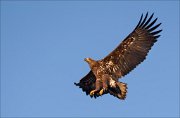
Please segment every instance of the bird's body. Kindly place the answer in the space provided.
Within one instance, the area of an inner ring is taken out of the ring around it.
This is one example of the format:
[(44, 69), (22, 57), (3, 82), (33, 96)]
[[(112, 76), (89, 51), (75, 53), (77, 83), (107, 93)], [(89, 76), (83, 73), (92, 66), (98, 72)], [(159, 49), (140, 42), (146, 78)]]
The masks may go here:
[[(95, 89), (93, 90), (89, 93), (92, 98), (92, 96), (97, 97), (103, 95), (101, 94), (111, 93), (115, 92), (117, 97), (121, 98), (119, 99), (124, 99), (126, 96), (127, 88), (125, 83), (119, 82), (118, 81), (118, 77), (113, 74), (117, 70), (118, 67), (114, 65), (112, 61), (108, 62), (109, 63), (104, 63), (102, 60), (96, 61), (90, 58), (85, 58), (85, 61), (89, 64), (91, 71), (92, 69), (92, 75), (93, 73), (96, 78), (95, 83)], [(120, 87), (123, 86), (125, 87)], [(120, 93), (122, 94), (117, 94)]]
[(161, 25), (161, 23), (153, 27), (152, 27), (156, 21), (157, 17), (154, 21), (150, 22), (153, 16), (153, 13), (147, 20), (148, 14), (148, 12), (143, 20), (143, 14), (138, 24), (131, 34), (129, 34), (116, 49), (112, 51), (109, 55), (102, 59), (96, 61), (90, 58), (85, 58), (85, 61), (88, 63), (91, 70), (86, 76), (81, 79), (79, 83), (74, 84), (78, 86), (83, 89), (82, 90), (86, 92), (86, 94), (96, 98), (96, 97), (109, 93), (114, 96), (120, 99), (125, 99), (127, 91), (127, 84), (125, 83), (119, 82), (118, 79), (124, 76), (130, 72), (132, 70), (139, 64), (144, 61), (149, 51), (154, 44), (157, 40), (157, 38), (161, 35), (156, 35), (162, 31), (163, 30), (154, 31), (155, 29)]

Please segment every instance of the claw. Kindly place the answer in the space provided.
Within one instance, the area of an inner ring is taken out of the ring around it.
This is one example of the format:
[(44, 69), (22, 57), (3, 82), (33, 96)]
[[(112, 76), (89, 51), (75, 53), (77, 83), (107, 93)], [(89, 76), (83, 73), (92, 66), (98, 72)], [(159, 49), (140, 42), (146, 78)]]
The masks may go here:
[(104, 89), (101, 89), (99, 93), (100, 95), (100, 96), (104, 93)]
[(105, 91), (106, 93), (107, 89), (108, 88), (105, 88), (101, 89), (99, 93), (100, 95), (100, 96), (104, 94)]
[(90, 96), (93, 96), (96, 91), (97, 90), (93, 90), (90, 92)]

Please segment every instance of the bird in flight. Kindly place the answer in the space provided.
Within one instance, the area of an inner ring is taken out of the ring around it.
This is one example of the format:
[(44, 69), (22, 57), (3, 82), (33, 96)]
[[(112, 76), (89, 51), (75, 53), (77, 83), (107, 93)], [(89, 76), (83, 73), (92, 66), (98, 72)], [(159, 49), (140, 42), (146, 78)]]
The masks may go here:
[(80, 88), (82, 88), (82, 91), (86, 92), (86, 95), (90, 95), (90, 97), (94, 97), (95, 98), (103, 95), (108, 93), (122, 100), (126, 98), (127, 90), (127, 84), (125, 83), (117, 81), (131, 71), (138, 65), (145, 60), (148, 53), (151, 48), (160, 36), (159, 33), (163, 30), (155, 30), (162, 24), (160, 23), (156, 25), (155, 25), (157, 18), (153, 20), (154, 13), (149, 17), (147, 12), (144, 18), (142, 14), (138, 23), (134, 30), (114, 49), (111, 53), (104, 58), (100, 60), (94, 60), (91, 58), (87, 58), (83, 59), (89, 64), (90, 69), (89, 73), (80, 80), (79, 83), (73, 83)]

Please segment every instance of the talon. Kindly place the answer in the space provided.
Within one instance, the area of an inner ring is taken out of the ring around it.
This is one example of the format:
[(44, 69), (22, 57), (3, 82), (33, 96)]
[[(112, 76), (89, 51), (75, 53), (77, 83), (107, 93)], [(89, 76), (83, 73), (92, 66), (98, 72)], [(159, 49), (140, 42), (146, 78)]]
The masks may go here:
[(99, 93), (100, 95), (100, 96), (104, 93), (104, 89), (101, 89)]
[(107, 89), (108, 88), (105, 88), (101, 89), (99, 93), (100, 95), (100, 96), (104, 94), (105, 91), (106, 93)]
[(92, 90), (90, 93), (90, 96), (93, 96), (96, 90)]

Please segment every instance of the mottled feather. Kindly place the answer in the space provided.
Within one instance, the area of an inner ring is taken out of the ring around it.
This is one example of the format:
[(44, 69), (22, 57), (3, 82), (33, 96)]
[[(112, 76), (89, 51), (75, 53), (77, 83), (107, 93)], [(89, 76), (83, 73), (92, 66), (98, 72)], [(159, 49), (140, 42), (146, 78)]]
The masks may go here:
[[(110, 61), (114, 63), (114, 65), (110, 67), (113, 68), (118, 65), (119, 69), (116, 72), (110, 73), (116, 76), (116, 80), (117, 79), (127, 74), (132, 70), (139, 64), (144, 61), (149, 51), (154, 44), (157, 40), (157, 38), (161, 35), (157, 35), (163, 30), (159, 30), (155, 31), (161, 24), (161, 23), (152, 27), (157, 20), (157, 18), (152, 22), (150, 22), (153, 17), (154, 14), (152, 14), (148, 19), (148, 12), (145, 16), (144, 20), (142, 15), (138, 24), (132, 33), (131, 33), (124, 39), (121, 44), (107, 56), (104, 59), (100, 60), (104, 63), (109, 63)], [(118, 72), (119, 70), (121, 74), (122, 75), (117, 74)]]

